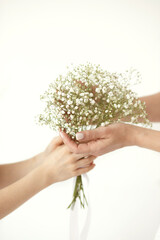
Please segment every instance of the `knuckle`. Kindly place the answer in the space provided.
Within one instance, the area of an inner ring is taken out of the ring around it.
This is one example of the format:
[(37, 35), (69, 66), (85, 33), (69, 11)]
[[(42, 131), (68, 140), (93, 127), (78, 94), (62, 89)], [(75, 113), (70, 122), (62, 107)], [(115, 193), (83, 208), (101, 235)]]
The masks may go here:
[(68, 146), (64, 145), (64, 153), (66, 153), (66, 154), (70, 152)]
[(72, 151), (76, 154), (80, 153), (79, 152), (79, 150), (77, 148)]
[[(74, 153), (76, 154), (80, 154), (80, 150), (77, 146), (77, 148), (74, 148)], [(78, 144), (78, 146), (79, 146), (79, 145)]]
[(74, 163), (75, 162), (75, 158), (73, 154), (70, 156), (70, 163)]
[(86, 140), (90, 138), (90, 132), (89, 131), (85, 131), (84, 133), (84, 137)]
[(77, 164), (80, 166), (84, 166), (86, 164), (86, 160), (82, 159), (84, 160), (79, 160), (81, 161)]
[(95, 132), (94, 131), (90, 132), (92, 131), (87, 131), (87, 139), (90, 140), (88, 139), (93, 139), (95, 136)]
[(92, 146), (91, 144), (88, 144), (88, 153), (91, 153), (93, 151)]
[(85, 164), (87, 165), (88, 164), (92, 161), (91, 158), (89, 158), (85, 160), (84, 163)]

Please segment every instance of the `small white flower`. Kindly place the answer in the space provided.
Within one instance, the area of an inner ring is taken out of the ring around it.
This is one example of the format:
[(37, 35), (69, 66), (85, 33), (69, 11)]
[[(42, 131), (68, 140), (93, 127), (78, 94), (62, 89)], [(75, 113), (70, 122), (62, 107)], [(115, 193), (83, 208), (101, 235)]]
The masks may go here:
[(113, 92), (109, 92), (108, 94), (110, 98), (111, 97), (113, 96)]
[(105, 87), (103, 87), (102, 90), (103, 93), (106, 93), (107, 92), (107, 88)]
[(69, 100), (67, 101), (68, 105), (70, 105), (74, 102), (70, 100)]
[(76, 104), (79, 105), (80, 104), (80, 100), (78, 99), (76, 99)]
[(93, 93), (90, 93), (89, 96), (92, 97), (93, 97)]
[(87, 103), (88, 101), (87, 97), (86, 99), (85, 97), (84, 102)]
[(69, 133), (71, 130), (72, 129), (68, 127), (67, 129), (67, 133)]
[(98, 118), (98, 116), (96, 114), (93, 118), (93, 120), (99, 119)]
[(127, 93), (126, 98), (129, 99), (130, 97), (129, 93), (128, 95)]
[(128, 105), (126, 104), (125, 106), (124, 104), (124, 108), (128, 109)]
[(100, 93), (100, 88), (96, 88), (95, 91), (98, 93)]
[(91, 73), (88, 77), (89, 80), (94, 80), (95, 78), (96, 77), (92, 74)]
[(137, 105), (137, 101), (134, 105), (134, 107), (137, 107), (138, 103)]
[(74, 92), (74, 89), (72, 88), (70, 88), (70, 92)]
[(95, 101), (94, 100), (90, 100), (91, 104), (94, 105), (95, 103)]
[(131, 122), (135, 122), (133, 121), (137, 118), (134, 117), (131, 117)]
[(128, 102), (129, 105), (133, 104), (132, 103), (132, 99), (129, 99)]
[(107, 83), (108, 82), (110, 81), (110, 77), (108, 75), (106, 78)]

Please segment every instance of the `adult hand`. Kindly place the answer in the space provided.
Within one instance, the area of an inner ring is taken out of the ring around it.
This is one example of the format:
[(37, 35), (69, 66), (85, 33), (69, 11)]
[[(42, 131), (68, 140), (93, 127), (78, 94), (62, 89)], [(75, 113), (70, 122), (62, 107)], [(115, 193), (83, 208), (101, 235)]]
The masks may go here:
[(42, 167), (45, 171), (47, 174), (47, 185), (49, 185), (53, 183), (66, 180), (72, 177), (80, 175), (85, 173), (89, 171), (94, 168), (93, 160), (95, 160), (96, 156), (88, 156), (88, 154), (84, 154), (84, 153), (80, 154), (72, 153), (68, 147), (68, 146), (64, 145), (62, 140), (60, 136), (54, 138), (44, 152), (43, 155), (45, 161), (43, 162)]
[[(43, 153), (39, 154), (35, 160), (38, 165), (36, 168), (33, 160), (24, 162), (20, 164), (21, 166), (15, 164), (14, 169), (19, 168), (24, 168), (24, 166), (29, 165), (28, 170), (31, 169), (31, 165), (34, 164), (34, 169), (26, 174), (22, 178), (18, 179), (11, 184), (7, 185), (7, 186), (0, 189), (0, 219), (1, 219), (10, 213), (21, 205), (36, 194), (45, 188), (54, 183), (61, 181), (66, 180), (74, 176), (80, 175), (87, 172), (95, 167), (94, 163), (93, 165), (94, 156), (89, 156), (85, 154), (79, 154), (71, 153), (68, 147), (63, 144), (61, 137), (55, 137), (51, 142)], [(3, 175), (0, 179), (0, 181), (3, 180)], [(3, 172), (2, 166), (0, 171)]]
[(99, 156), (117, 149), (121, 148), (125, 146), (134, 145), (135, 143), (135, 139), (134, 128), (135, 126), (127, 124), (121, 123), (116, 123), (104, 127), (100, 127), (96, 129), (83, 131), (76, 134), (76, 138), (79, 142), (79, 144), (77, 144), (72, 140), (70, 138), (65, 132), (60, 131), (60, 134), (62, 138), (64, 143), (68, 146), (71, 151), (78, 154), (85, 153), (89, 155)]

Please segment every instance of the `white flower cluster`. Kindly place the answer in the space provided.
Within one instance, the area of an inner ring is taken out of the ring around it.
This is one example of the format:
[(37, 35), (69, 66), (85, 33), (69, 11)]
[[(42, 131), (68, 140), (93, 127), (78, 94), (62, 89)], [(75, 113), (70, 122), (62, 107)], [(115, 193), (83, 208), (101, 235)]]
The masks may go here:
[(130, 80), (134, 80), (139, 81), (140, 75), (136, 70), (132, 69), (123, 73), (111, 73), (101, 68), (100, 65), (94, 65), (90, 63), (82, 64), (72, 68), (64, 76), (60, 75), (54, 82), (49, 85), (49, 89), (40, 98), (45, 101), (46, 105), (43, 114), (40, 114), (37, 121), (41, 124), (49, 125), (54, 130), (62, 129), (66, 131), (74, 140), (76, 132), (78, 132), (87, 129), (92, 129), (100, 126), (104, 126), (111, 123), (122, 121), (127, 121), (136, 124), (140, 121), (146, 125), (150, 125), (145, 109), (145, 104), (140, 101), (135, 93), (130, 88)]

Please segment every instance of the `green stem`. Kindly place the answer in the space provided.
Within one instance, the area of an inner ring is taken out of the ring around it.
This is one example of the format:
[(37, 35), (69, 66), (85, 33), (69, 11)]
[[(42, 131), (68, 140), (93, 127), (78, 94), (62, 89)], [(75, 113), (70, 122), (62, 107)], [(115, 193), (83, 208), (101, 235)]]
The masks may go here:
[[(85, 207), (85, 203), (88, 205), (86, 197), (84, 193), (82, 178), (81, 176), (77, 176), (74, 190), (73, 195), (73, 199), (69, 206), (68, 205), (68, 210), (71, 206), (71, 209), (73, 209), (76, 202), (77, 198), (79, 198), (81, 206), (82, 207), (84, 208)], [(83, 201), (82, 203), (81, 191), (82, 191)]]

